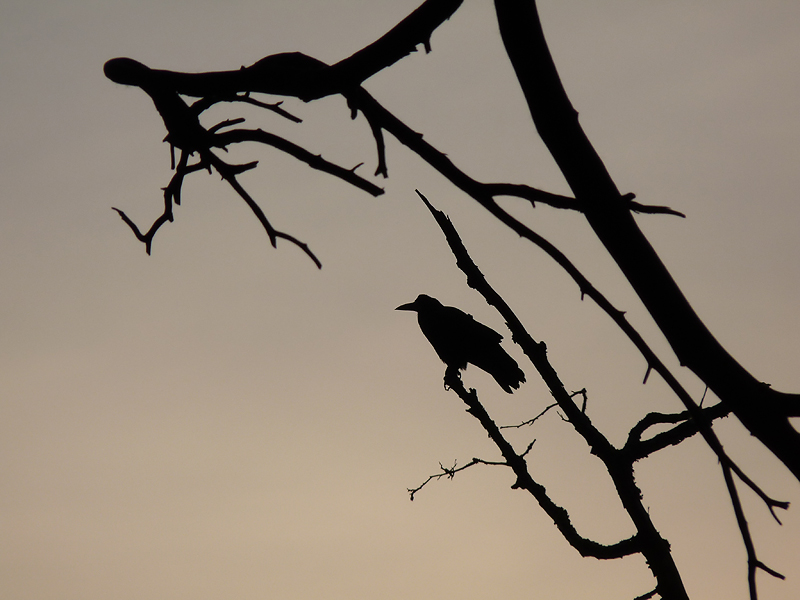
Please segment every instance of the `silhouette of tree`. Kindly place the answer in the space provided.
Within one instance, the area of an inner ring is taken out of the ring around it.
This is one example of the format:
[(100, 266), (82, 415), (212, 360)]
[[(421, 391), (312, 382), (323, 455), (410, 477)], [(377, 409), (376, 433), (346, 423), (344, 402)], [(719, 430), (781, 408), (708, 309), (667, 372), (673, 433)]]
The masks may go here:
[[(374, 138), (377, 157), (375, 175), (388, 176), (384, 134), (391, 135), (513, 231), (545, 252), (575, 281), (582, 295), (594, 301), (627, 337), (647, 362), (646, 382), (652, 370), (661, 377), (686, 409), (673, 414), (651, 413), (642, 415), (621, 447), (615, 447), (588, 417), (586, 391), (568, 392), (549, 361), (544, 342), (534, 340), (503, 298), (492, 288), (470, 257), (451, 221), (418, 192), (438, 224), (467, 282), (503, 317), (517, 343), (554, 396), (554, 406), (604, 464), (636, 532), (630, 537), (608, 545), (583, 537), (572, 524), (568, 511), (554, 502), (530, 472), (525, 459), (534, 442), (519, 452), (509, 441), (480, 402), (476, 389), (465, 389), (456, 368), (447, 368), (444, 382), (464, 402), (502, 454), (502, 462), (475, 459), (460, 467), (444, 468), (410, 491), (411, 499), (428, 483), (480, 464), (508, 466), (517, 478), (513, 487), (531, 493), (565, 538), (581, 555), (607, 559), (642, 554), (655, 579), (655, 589), (639, 597), (689, 598), (668, 544), (652, 522), (634, 478), (634, 463), (698, 434), (717, 455), (746, 551), (750, 597), (757, 598), (756, 573), (760, 570), (782, 579), (783, 575), (759, 561), (736, 486), (742, 484), (754, 491), (779, 523), (776, 509), (788, 509), (788, 503), (773, 499), (729, 457), (712, 428), (716, 419), (732, 414), (800, 480), (800, 436), (789, 420), (800, 415), (800, 395), (780, 392), (755, 378), (727, 352), (701, 321), (634, 220), (633, 213), (684, 216), (671, 208), (637, 203), (633, 194), (621, 193), (581, 127), (577, 113), (567, 97), (545, 40), (534, 0), (495, 0), (494, 6), (504, 46), (538, 132), (572, 190), (573, 197), (558, 195), (525, 184), (481, 182), (464, 172), (445, 155), (380, 104), (360, 84), (376, 73), (389, 67), (422, 45), (429, 53), (431, 34), (459, 8), (462, 0), (428, 0), (380, 39), (332, 66), (299, 52), (270, 55), (250, 66), (224, 72), (188, 73), (152, 69), (127, 57), (107, 61), (104, 74), (117, 83), (139, 87), (151, 97), (164, 122), (172, 152), (173, 177), (164, 189), (164, 212), (144, 233), (122, 210), (114, 208), (150, 254), (153, 238), (162, 225), (173, 220), (173, 205), (180, 204), (182, 184), (188, 175), (203, 170), (216, 171), (253, 211), (274, 247), (280, 239), (298, 246), (320, 268), (320, 261), (305, 242), (275, 227), (237, 177), (257, 166), (257, 162), (236, 164), (225, 161), (218, 152), (247, 141), (271, 146), (377, 197), (384, 190), (352, 168), (337, 165), (292, 142), (267, 131), (242, 127), (245, 119), (234, 116), (206, 129), (199, 120), (204, 111), (221, 103), (245, 103), (268, 110), (294, 122), (302, 121), (277, 102), (267, 102), (260, 95), (298, 98), (306, 103), (335, 94), (346, 98), (353, 119), (363, 114)], [(707, 407), (692, 397), (621, 312), (555, 246), (503, 209), (497, 199), (505, 196), (581, 213), (612, 257), (671, 346), (677, 360), (696, 374), (719, 401)], [(542, 414), (514, 427), (533, 424)]]

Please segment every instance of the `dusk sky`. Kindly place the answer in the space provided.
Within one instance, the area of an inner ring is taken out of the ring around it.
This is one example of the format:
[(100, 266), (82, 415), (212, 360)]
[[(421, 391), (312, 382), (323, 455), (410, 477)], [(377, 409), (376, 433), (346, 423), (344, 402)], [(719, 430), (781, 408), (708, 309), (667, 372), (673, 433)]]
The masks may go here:
[[(567, 390), (588, 389), (590, 418), (618, 445), (646, 412), (683, 410), (655, 374), (642, 386), (646, 365), (628, 341), (556, 264), (503, 226), (392, 138), (387, 139), (389, 179), (375, 178), (375, 145), (362, 115), (353, 121), (342, 98), (284, 103), (301, 125), (247, 106), (221, 106), (216, 119), (239, 116), (350, 169), (386, 188), (378, 199), (265, 146), (247, 145), (230, 152), (235, 161), (260, 163), (240, 180), (276, 226), (308, 243), (324, 265), (320, 271), (297, 247), (282, 241), (275, 250), (247, 206), (216, 174), (191, 174), (173, 221), (158, 231), (150, 257), (111, 207), (121, 208), (144, 229), (160, 215), (171, 170), (163, 123), (146, 93), (105, 79), (102, 66), (110, 57), (131, 57), (151, 67), (182, 71), (233, 70), (278, 52), (297, 51), (334, 63), (383, 35), (422, 0), (64, 0), (3, 0), (0, 14), (0, 597), (10, 600), (324, 600), (636, 598), (655, 586), (642, 558), (603, 562), (578, 556), (531, 497), (514, 489), (510, 470), (483, 465), (427, 486), (410, 503), (407, 491), (444, 466), (500, 456), (457, 397), (442, 387), (443, 366), (419, 330), (413, 314), (393, 310), (424, 292), (463, 309), (505, 335), (504, 346), (525, 370), (529, 381), (511, 396), (473, 366), (462, 375), (499, 423), (514, 424), (537, 415), (552, 399), (494, 311), (467, 287), (437, 226), (414, 192), (416, 187), (451, 218), (481, 270), (547, 349)], [(538, 4), (551, 51), (582, 125), (623, 193), (686, 213), (687, 218), (639, 214), (637, 221), (713, 335), (756, 377), (783, 391), (800, 392), (800, 4), (795, 1), (542, 0)], [(559, 194), (570, 193), (530, 120), (501, 44), (490, 1), (469, 0), (432, 35), (432, 53), (416, 52), (364, 83), (381, 103), (477, 180), (524, 183)], [(695, 439), (638, 464), (636, 473), (655, 524), (670, 543), (692, 600), (747, 599), (746, 558), (716, 456)], [(610, 544), (634, 533), (602, 466), (569, 425), (554, 411), (512, 437), (521, 449), (535, 438), (529, 468), (584, 535)], [(760, 599), (793, 600), (800, 597), (800, 484), (731, 417), (716, 427), (731, 456), (772, 496), (793, 503), (779, 527), (752, 493), (740, 486), (759, 558), (788, 578), (786, 582), (758, 573)], [(673, 358), (668, 346), (581, 215), (507, 198), (502, 205), (560, 248), (631, 320), (699, 401), (705, 386)]]

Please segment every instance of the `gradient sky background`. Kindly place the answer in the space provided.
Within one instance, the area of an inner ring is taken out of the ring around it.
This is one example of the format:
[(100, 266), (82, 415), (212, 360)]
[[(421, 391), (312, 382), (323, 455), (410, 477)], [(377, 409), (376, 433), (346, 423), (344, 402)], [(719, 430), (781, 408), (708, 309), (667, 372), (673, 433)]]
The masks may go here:
[[(642, 387), (645, 365), (614, 327), (540, 251), (506, 231), (393, 140), (389, 142), (387, 194), (376, 199), (264, 147), (241, 147), (235, 157), (262, 162), (241, 179), (276, 225), (308, 242), (325, 265), (319, 272), (298, 249), (284, 242), (275, 251), (244, 203), (215, 176), (196, 174), (188, 180), (175, 222), (161, 228), (150, 258), (110, 207), (119, 206), (144, 227), (158, 216), (170, 172), (162, 122), (145, 93), (106, 81), (101, 68), (106, 59), (126, 55), (158, 68), (192, 71), (239, 68), (272, 53), (298, 50), (333, 63), (379, 37), (418, 5), (418, 0), (355, 1), (5, 0), (0, 8), (0, 353), (0, 595), (12, 600), (337, 599), (633, 598), (652, 589), (650, 574), (639, 558), (603, 563), (577, 556), (530, 497), (509, 488), (514, 478), (503, 468), (477, 468), (426, 488), (412, 504), (406, 492), (444, 464), (498, 456), (477, 424), (441, 383), (443, 368), (409, 314), (392, 310), (424, 291), (502, 331), (504, 323), (464, 283), (438, 229), (412, 190), (419, 188), (452, 218), (478, 265), (548, 349), (567, 389), (589, 388), (589, 415), (616, 443), (647, 410), (680, 411), (655, 375)], [(800, 205), (800, 4), (793, 1), (546, 1), (539, 7), (554, 56), (582, 123), (622, 191), (685, 212), (689, 218), (636, 217), (691, 301), (720, 341), (757, 377), (783, 390), (799, 391)], [(504, 55), (488, 1), (469, 1), (432, 37), (433, 54), (416, 53), (365, 84), (382, 103), (478, 179), (526, 183), (555, 192), (569, 192), (536, 136)], [(714, 454), (695, 440), (641, 464), (636, 472), (655, 523), (670, 541), (692, 599), (746, 599), (745, 556)], [(632, 533), (600, 464), (553, 411), (514, 439), (522, 446), (536, 437), (530, 468), (585, 534), (608, 544)], [(760, 559), (790, 577), (785, 583), (758, 575), (763, 599), (800, 598), (800, 486), (730, 418), (719, 430), (729, 452), (774, 496), (794, 502), (781, 529), (747, 490), (743, 493)], [(674, 365), (665, 344), (580, 216), (507, 199), (504, 205), (558, 245)], [(305, 120), (300, 126), (238, 107), (225, 107), (346, 167), (365, 161), (364, 176), (375, 168), (373, 145), (362, 117), (352, 122), (342, 99), (285, 105)], [(537, 414), (550, 399), (528, 365), (529, 383), (509, 397), (474, 367), (464, 375), (500, 422), (514, 423)], [(685, 370), (680, 375), (698, 399), (704, 388)]]

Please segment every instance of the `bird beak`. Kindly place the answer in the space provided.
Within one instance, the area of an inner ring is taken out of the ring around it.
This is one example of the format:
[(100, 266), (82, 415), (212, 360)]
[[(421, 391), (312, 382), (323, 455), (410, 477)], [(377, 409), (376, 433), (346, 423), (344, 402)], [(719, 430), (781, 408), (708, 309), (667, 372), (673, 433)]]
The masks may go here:
[(412, 302), (412, 303), (403, 304), (403, 305), (397, 307), (395, 310), (414, 311), (418, 310), (417, 309), (416, 304)]

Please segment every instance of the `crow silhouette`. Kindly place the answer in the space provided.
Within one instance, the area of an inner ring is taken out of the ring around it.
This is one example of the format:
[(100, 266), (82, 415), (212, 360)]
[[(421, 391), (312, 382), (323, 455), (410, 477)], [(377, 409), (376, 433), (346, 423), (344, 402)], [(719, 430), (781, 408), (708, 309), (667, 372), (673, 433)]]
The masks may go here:
[(446, 376), (453, 369), (455, 376), (470, 363), (492, 375), (503, 390), (509, 393), (525, 382), (525, 375), (512, 357), (507, 354), (500, 344), (503, 337), (499, 333), (475, 320), (472, 316), (456, 308), (443, 305), (436, 299), (421, 293), (414, 302), (401, 305), (395, 309), (417, 312), (419, 326), (439, 357), (447, 366)]

